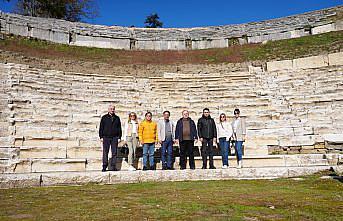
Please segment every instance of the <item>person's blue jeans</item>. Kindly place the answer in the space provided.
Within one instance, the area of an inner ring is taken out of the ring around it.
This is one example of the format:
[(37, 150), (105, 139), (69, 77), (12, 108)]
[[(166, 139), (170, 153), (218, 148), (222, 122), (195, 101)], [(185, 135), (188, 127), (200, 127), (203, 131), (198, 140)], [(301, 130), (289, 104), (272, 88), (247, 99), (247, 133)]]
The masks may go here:
[(173, 148), (173, 143), (172, 139), (166, 139), (166, 140), (162, 142), (161, 153), (161, 159), (163, 168), (167, 167), (168, 168), (172, 168), (172, 160), (173, 152), (172, 154)]
[(235, 144), (235, 149), (237, 157), (237, 160), (240, 161), (242, 160), (242, 149), (243, 141), (236, 141)]
[(143, 166), (147, 167), (147, 162), (149, 157), (149, 165), (150, 167), (154, 166), (154, 155), (155, 143), (144, 143), (143, 146)]
[(224, 165), (228, 166), (229, 164), (228, 158), (229, 154), (229, 150), (230, 140), (228, 141), (227, 142), (226, 137), (221, 137), (223, 138), (219, 138), (219, 144), (221, 149), (222, 159), (222, 163), (224, 167)]

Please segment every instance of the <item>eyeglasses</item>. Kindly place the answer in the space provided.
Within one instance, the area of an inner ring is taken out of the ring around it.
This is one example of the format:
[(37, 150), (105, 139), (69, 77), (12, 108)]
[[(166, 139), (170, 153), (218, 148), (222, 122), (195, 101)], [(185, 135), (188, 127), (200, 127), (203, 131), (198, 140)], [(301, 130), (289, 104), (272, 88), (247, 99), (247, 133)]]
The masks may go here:
[(236, 115), (240, 114), (236, 112), (237, 113), (233, 113)]

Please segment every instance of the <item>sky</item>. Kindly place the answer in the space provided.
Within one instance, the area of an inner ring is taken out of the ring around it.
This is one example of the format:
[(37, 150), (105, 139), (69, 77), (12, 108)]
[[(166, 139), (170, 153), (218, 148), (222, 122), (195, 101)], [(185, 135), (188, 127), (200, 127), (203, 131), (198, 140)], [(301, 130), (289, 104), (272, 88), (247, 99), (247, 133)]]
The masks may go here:
[[(343, 5), (343, 0), (249, 0), (179, 0), (94, 0), (98, 8), (98, 17), (91, 19), (85, 19), (82, 21), (93, 24), (127, 26), (144, 27), (145, 18), (152, 13), (157, 13), (163, 23), (163, 28), (172, 28), (170, 27), (181, 28), (211, 26), (237, 24), (260, 21), (292, 15), (336, 6)], [(16, 0), (11, 0), (9, 3), (5, 0), (0, 0), (0, 11), (9, 12), (13, 10)]]

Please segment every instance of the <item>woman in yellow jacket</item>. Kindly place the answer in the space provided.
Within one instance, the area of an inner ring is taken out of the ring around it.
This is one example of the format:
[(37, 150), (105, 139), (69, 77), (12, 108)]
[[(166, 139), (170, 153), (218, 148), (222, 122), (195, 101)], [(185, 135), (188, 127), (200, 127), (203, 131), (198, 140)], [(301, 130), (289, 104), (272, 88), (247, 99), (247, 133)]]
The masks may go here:
[[(155, 164), (154, 163), (154, 153), (155, 145), (158, 141), (157, 129), (157, 125), (156, 123), (152, 121), (152, 113), (148, 111), (145, 115), (145, 120), (140, 123), (139, 128), (139, 140), (141, 144), (143, 147), (143, 170), (149, 170), (147, 169), (155, 170), (156, 168)], [(147, 166), (148, 156), (149, 158), (149, 167)]]

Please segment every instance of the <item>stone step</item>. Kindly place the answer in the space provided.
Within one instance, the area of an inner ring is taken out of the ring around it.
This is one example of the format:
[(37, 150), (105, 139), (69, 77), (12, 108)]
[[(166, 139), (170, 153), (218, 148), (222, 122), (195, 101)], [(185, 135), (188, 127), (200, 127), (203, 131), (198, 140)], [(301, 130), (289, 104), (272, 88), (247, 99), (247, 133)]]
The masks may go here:
[[(48, 143), (41, 139), (35, 140), (38, 142), (31, 146), (22, 146), (15, 148), (10, 148), (17, 151), (16, 153), (22, 160), (29, 159), (74, 159), (83, 158), (87, 159), (94, 158), (98, 158), (102, 157), (102, 148), (96, 136), (95, 139), (91, 140), (85, 138), (85, 140), (81, 139), (79, 140), (81, 147), (75, 144), (79, 142), (72, 143), (71, 141), (58, 139), (56, 140), (47, 140), (50, 142)], [(261, 148), (261, 145), (264, 146), (270, 142), (275, 142), (270, 139), (263, 143), (255, 144), (256, 141), (253, 140), (248, 142), (244, 145), (244, 151), (245, 155), (256, 155), (258, 151), (259, 155), (264, 155), (268, 154), (268, 148)], [(194, 153), (195, 157), (200, 155), (201, 144), (199, 141), (195, 143)], [(141, 157), (142, 155), (142, 148), (143, 147), (139, 146), (136, 151), (136, 156)], [(160, 145), (156, 145), (155, 150), (155, 155), (157, 158), (160, 154)], [(175, 156), (179, 156), (179, 148), (176, 144), (174, 147), (174, 152)], [(214, 156), (221, 156), (219, 148), (214, 148)], [(234, 152), (233, 146), (231, 149), (233, 156)], [(123, 157), (123, 155), (119, 153), (118, 157)], [(120, 148), (124, 143), (119, 143)]]
[(234, 168), (209, 170), (195, 169), (197, 170), (168, 170), (144, 171), (140, 170), (134, 171), (122, 171), (100, 172), (96, 171), (88, 172), (59, 172), (39, 173), (17, 174), (2, 174), (0, 177), (0, 188), (18, 188), (40, 186), (73, 185), (79, 185), (92, 183), (99, 184), (139, 183), (144, 182), (155, 182), (178, 181), (212, 180), (246, 179), (266, 179), (285, 178), (303, 176), (312, 174), (332, 168), (336, 170), (336, 166), (316, 166), (294, 167), (283, 167), (263, 167), (259, 168), (255, 167), (238, 169)]
[[(28, 173), (43, 172), (66, 171), (94, 171), (101, 170), (102, 166), (102, 162), (101, 158), (81, 158), (77, 159), (21, 159), (14, 162), (11, 168), (5, 171), (7, 173)], [(285, 166), (289, 167), (314, 166), (323, 166), (336, 165), (339, 158), (339, 154), (308, 154), (304, 155), (298, 154), (300, 155), (276, 155), (254, 156), (243, 156), (243, 165), (245, 168), (258, 167), (281, 167)], [(125, 158), (119, 157), (117, 159), (117, 168), (121, 170), (127, 170), (129, 166)], [(214, 166), (221, 169), (222, 163), (221, 156), (214, 156)], [(236, 167), (237, 164), (235, 156), (229, 156), (229, 167)], [(196, 168), (202, 168), (202, 158), (199, 156), (195, 156), (195, 162)], [(138, 169), (142, 169), (142, 158), (138, 158), (135, 163), (135, 167)], [(157, 169), (162, 169), (161, 162), (159, 157), (155, 157), (155, 161)], [(179, 157), (175, 157), (174, 164), (174, 169), (179, 169)], [(10, 163), (7, 160), (6, 163)]]
[(19, 148), (10, 148), (10, 147), (8, 148), (0, 147), (0, 159), (12, 159), (17, 158), (18, 154), (19, 154)]

